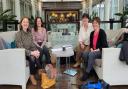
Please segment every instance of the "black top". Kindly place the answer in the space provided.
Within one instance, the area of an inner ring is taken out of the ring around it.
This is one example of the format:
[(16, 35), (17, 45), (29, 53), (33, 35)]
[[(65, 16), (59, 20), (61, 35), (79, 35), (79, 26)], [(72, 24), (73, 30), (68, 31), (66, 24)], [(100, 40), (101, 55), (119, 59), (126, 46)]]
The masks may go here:
[[(102, 50), (102, 48), (107, 48), (108, 47), (106, 34), (104, 30), (100, 29), (97, 41), (96, 48), (96, 49), (100, 48), (98, 49)], [(90, 48), (93, 48), (93, 40), (94, 32), (95, 31), (91, 32), (90, 37)]]
[(124, 33), (124, 36), (123, 41), (128, 41), (128, 33)]

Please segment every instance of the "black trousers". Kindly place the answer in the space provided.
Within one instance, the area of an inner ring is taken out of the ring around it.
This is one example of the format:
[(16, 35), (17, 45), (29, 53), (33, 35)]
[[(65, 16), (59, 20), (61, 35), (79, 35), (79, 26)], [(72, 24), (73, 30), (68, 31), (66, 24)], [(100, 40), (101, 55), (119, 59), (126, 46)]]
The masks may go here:
[(126, 61), (128, 64), (128, 41), (123, 41), (122, 46), (120, 53), (119, 59), (122, 61)]
[[(46, 64), (51, 64), (51, 59), (49, 51), (47, 47), (45, 46), (42, 47), (44, 48), (37, 47), (40, 52), (40, 55), (39, 60), (42, 67), (44, 68)], [(43, 58), (44, 55), (45, 56), (45, 60), (44, 62), (42, 58)]]
[(38, 69), (41, 69), (41, 65), (39, 59), (34, 58), (36, 57), (30, 56), (26, 56), (26, 60), (27, 59), (29, 63), (30, 73), (31, 75), (35, 75)]

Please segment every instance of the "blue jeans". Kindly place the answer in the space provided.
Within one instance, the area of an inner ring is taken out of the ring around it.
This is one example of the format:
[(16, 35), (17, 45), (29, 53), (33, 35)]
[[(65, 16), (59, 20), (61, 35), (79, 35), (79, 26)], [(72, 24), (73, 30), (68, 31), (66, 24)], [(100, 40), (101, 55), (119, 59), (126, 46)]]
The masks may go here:
[(101, 58), (101, 51), (95, 51), (93, 52), (83, 52), (82, 57), (83, 58), (85, 62), (87, 62), (86, 72), (89, 73), (90, 73), (91, 69), (92, 69), (94, 64), (95, 64), (95, 59), (100, 58)]

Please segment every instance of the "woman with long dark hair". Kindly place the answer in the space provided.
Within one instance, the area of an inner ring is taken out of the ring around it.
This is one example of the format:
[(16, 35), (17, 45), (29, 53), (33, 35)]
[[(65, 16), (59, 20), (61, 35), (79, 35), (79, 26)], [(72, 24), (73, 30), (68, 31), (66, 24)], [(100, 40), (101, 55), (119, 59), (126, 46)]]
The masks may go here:
[[(46, 64), (48, 65), (51, 71), (51, 77), (55, 77), (56, 76), (56, 72), (52, 65), (51, 64), (51, 59), (50, 54), (48, 49), (45, 45), (47, 40), (47, 34), (46, 30), (43, 26), (43, 22), (41, 18), (42, 17), (36, 17), (35, 21), (34, 22), (34, 28), (32, 30), (33, 39), (35, 44), (38, 49), (38, 51), (39, 49), (41, 53), (39, 54), (44, 55), (45, 55), (46, 58), (45, 59)], [(42, 57), (40, 57), (40, 60), (41, 64), (45, 67), (42, 62)]]

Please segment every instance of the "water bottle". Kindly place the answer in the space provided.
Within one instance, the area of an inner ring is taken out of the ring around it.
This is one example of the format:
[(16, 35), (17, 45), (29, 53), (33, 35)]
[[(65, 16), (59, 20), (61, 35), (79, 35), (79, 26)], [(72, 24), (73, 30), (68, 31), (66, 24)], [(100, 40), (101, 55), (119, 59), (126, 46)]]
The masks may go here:
[(49, 79), (51, 79), (51, 72), (49, 66), (46, 65), (45, 69), (46, 71), (46, 73)]

